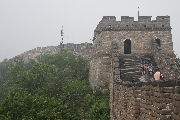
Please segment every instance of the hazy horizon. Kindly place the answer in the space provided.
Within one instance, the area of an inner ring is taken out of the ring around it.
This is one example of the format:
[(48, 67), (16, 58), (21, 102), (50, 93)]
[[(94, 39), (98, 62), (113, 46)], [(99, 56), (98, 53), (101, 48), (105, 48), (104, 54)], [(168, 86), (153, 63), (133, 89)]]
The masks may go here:
[(137, 16), (138, 6), (140, 7), (140, 16), (152, 16), (153, 20), (157, 16), (162, 16), (169, 15), (171, 18), (171, 23), (173, 40), (174, 50), (177, 55), (180, 56), (180, 41), (177, 39), (180, 39), (180, 34), (178, 34), (180, 30), (180, 14), (178, 13), (180, 10), (179, 6), (180, 2), (179, 0), (153, 0), (149, 1), (145, 0), (0, 0), (0, 61), (6, 58), (11, 58), (24, 52), (38, 47), (51, 46), (55, 46), (59, 45), (60, 39), (57, 35), (60, 31), (62, 24), (64, 27), (64, 43), (77, 43), (92, 42), (91, 40), (93, 37), (94, 30), (99, 22), (103, 16), (115, 16), (119, 21), (121, 16), (130, 16), (135, 17), (135, 20), (137, 20)]

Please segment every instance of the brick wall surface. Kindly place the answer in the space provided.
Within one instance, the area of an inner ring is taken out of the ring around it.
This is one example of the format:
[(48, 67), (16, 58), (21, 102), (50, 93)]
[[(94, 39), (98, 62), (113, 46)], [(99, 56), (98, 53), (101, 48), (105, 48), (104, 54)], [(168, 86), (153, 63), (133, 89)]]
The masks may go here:
[(80, 55), (88, 59), (90, 59), (91, 55), (91, 54), (93, 51), (93, 47), (92, 43), (83, 43), (79, 44), (67, 43), (69, 44), (65, 44), (57, 46), (52, 46), (42, 47), (38, 47), (34, 49), (27, 51), (9, 60), (11, 60), (17, 62), (17, 61), (21, 61), (28, 62), (30, 59), (37, 60), (37, 57), (40, 55), (51, 54), (55, 54), (63, 50), (68, 50), (75, 54)]
[(176, 65), (175, 61), (175, 57), (174, 53), (170, 54), (169, 54), (160, 47), (158, 45), (155, 41), (152, 41), (153, 45), (152, 54), (156, 63), (157, 63), (157, 66), (161, 69), (159, 70), (163, 73), (165, 80), (178, 80), (176, 81), (180, 80), (180, 76), (179, 75), (180, 71), (178, 67)]
[[(165, 76), (168, 78), (164, 81), (158, 81), (150, 82), (152, 81), (144, 82), (128, 83), (121, 80), (120, 71), (116, 75), (115, 70), (120, 67), (115, 64), (118, 60), (115, 58), (119, 55), (117, 51), (118, 47), (116, 42), (112, 42), (112, 74), (112, 78), (110, 84), (110, 104), (111, 110), (110, 114), (111, 120), (179, 120), (180, 118), (180, 82), (178, 77), (176, 77), (180, 74), (175, 74), (174, 73), (172, 77)], [(167, 66), (167, 68), (164, 68), (164, 72), (169, 67), (173, 65), (172, 64), (173, 60), (167, 61), (165, 60), (158, 64), (168, 65)], [(162, 56), (169, 56), (167, 55), (162, 55), (163, 51), (160, 52), (158, 52), (158, 56), (154, 55), (154, 56), (157, 62), (160, 58), (163, 59), (165, 58)], [(173, 67), (171, 70), (176, 71), (178, 71), (178, 69)]]
[(129, 87), (129, 86), (120, 85), (116, 84), (114, 88), (114, 99), (113, 104), (114, 106), (112, 115), (114, 120), (179, 120), (180, 118), (180, 86), (177, 84), (173, 86), (168, 86), (164, 87), (156, 86), (148, 85), (144, 85), (140, 87), (138, 86), (133, 86)]

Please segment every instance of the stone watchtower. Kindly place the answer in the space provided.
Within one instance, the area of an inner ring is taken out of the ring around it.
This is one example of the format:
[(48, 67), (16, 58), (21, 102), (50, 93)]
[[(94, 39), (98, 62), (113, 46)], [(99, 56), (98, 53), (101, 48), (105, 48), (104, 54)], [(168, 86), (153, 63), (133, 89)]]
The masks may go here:
[(90, 64), (90, 82), (93, 87), (97, 87), (100, 88), (105, 89), (109, 87), (109, 83), (112, 76), (112, 42), (115, 42), (117, 45), (117, 49), (119, 56), (137, 56), (148, 55), (152, 54), (154, 48), (153, 47), (153, 41), (155, 41), (159, 47), (163, 50), (166, 55), (171, 57), (174, 56), (171, 30), (170, 21), (170, 16), (158, 16), (157, 15), (156, 20), (151, 20), (151, 16), (139, 16), (137, 21), (134, 20), (134, 17), (124, 16), (121, 17), (121, 21), (116, 21), (116, 17), (114, 16), (104, 16), (97, 26), (94, 32), (94, 37), (93, 41), (94, 49), (94, 53), (91, 59)]

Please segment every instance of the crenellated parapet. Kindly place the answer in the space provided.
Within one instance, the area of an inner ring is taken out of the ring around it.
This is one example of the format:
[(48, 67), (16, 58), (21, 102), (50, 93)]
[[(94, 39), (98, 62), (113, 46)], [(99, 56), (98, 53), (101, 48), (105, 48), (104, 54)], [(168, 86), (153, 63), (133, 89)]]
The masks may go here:
[(134, 20), (134, 17), (125, 16), (121, 16), (121, 21), (117, 21), (115, 16), (104, 16), (97, 26), (94, 32), (94, 36), (96, 39), (96, 35), (101, 33), (103, 31), (162, 31), (171, 30), (170, 21), (170, 16), (157, 16), (155, 20), (151, 20), (151, 17), (153, 16), (139, 16), (137, 21)]

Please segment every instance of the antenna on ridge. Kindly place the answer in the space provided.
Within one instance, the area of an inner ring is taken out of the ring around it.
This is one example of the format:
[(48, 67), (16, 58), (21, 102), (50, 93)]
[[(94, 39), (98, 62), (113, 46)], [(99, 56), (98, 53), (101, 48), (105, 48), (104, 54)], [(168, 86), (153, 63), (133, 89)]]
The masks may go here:
[(138, 20), (139, 18), (139, 5), (138, 7)]
[(63, 42), (64, 38), (64, 34), (63, 27), (62, 25), (61, 34), (61, 40), (60, 45), (64, 45), (63, 44), (64, 40)]
[(138, 10), (138, 19), (139, 21), (140, 13), (140, 0), (137, 0)]

